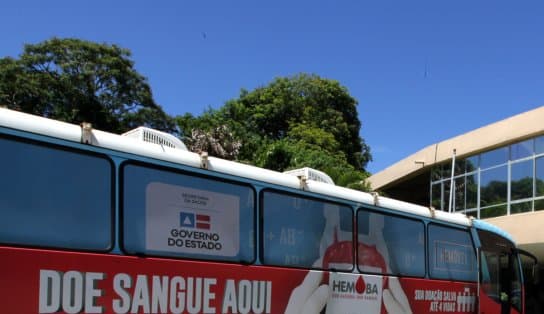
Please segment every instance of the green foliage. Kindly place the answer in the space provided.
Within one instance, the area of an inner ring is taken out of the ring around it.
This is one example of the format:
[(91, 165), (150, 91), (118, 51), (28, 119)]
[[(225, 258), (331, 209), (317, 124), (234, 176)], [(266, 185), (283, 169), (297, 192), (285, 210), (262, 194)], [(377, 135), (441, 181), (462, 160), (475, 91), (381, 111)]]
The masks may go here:
[(358, 118), (356, 107), (357, 103), (338, 82), (321, 78), (315, 75), (300, 74), (293, 77), (277, 78), (268, 85), (251, 91), (242, 90), (239, 98), (228, 101), (225, 105), (217, 110), (208, 110), (199, 117), (188, 115), (177, 117), (176, 123), (186, 138), (191, 138), (196, 129), (210, 132), (220, 126), (225, 126), (240, 143), (238, 151), (230, 156), (234, 159), (277, 171), (283, 171), (303, 167), (312, 167), (326, 172), (340, 185), (365, 190), (369, 188), (363, 181), (368, 175), (364, 169), (371, 157), (369, 148), (359, 136), (361, 124)]
[(194, 151), (205, 150), (212, 155), (280, 171), (303, 167), (312, 167), (326, 172), (340, 185), (361, 189), (368, 189), (363, 180), (368, 176), (364, 168), (371, 158), (370, 149), (359, 135), (361, 125), (357, 112), (357, 101), (336, 81), (305, 74), (277, 78), (267, 85), (251, 91), (242, 90), (239, 97), (231, 100), (218, 110), (207, 109), (201, 116), (196, 117), (190, 114), (171, 118), (154, 102), (148, 80), (136, 71), (128, 50), (114, 45), (102, 44), (76, 39), (62, 39), (54, 38), (37, 44), (27, 45), (18, 59), (8, 57), (0, 59), (0, 104), (9, 108), (73, 123), (90, 122), (95, 128), (116, 133), (120, 133), (141, 125), (172, 133), (180, 131), (186, 144)]
[(480, 207), (482, 207), (505, 203), (506, 201), (507, 187), (507, 183), (504, 181), (499, 181), (495, 180), (489, 182), (486, 186), (481, 188)]
[(257, 157), (254, 164), (257, 166), (269, 169), (280, 171), (285, 171), (289, 169), (291, 165), (294, 155), (296, 148), (293, 144), (286, 140), (277, 140), (279, 141), (274, 141), (268, 144), (263, 143), (262, 149), (256, 155)]
[[(224, 120), (243, 121), (246, 129), (250, 129), (261, 137), (274, 140), (278, 140), (290, 136), (289, 132), (293, 130), (297, 136), (303, 135), (300, 130), (316, 129), (321, 130), (331, 135), (338, 144), (338, 149), (344, 152), (349, 163), (359, 170), (364, 170), (366, 165), (371, 159), (370, 149), (359, 135), (361, 125), (357, 113), (357, 102), (348, 92), (346, 88), (340, 85), (337, 81), (324, 79), (314, 75), (301, 74), (291, 77), (277, 78), (267, 86), (258, 88), (250, 92), (243, 90), (239, 98), (229, 101), (218, 112)], [(247, 159), (254, 159), (255, 146), (241, 149), (241, 157)]]
[(526, 177), (518, 180), (512, 180), (511, 183), (511, 200), (516, 200), (520, 199), (533, 197), (533, 178), (531, 177)]
[(297, 123), (292, 126), (288, 132), (288, 137), (293, 140), (299, 141), (313, 145), (317, 146), (320, 148), (329, 152), (335, 152), (339, 151), (339, 147), (340, 145), (333, 135), (320, 128), (305, 125), (300, 123)]
[(6, 58), (0, 59), (0, 104), (5, 104), (9, 108), (73, 123), (91, 122), (95, 128), (118, 133), (143, 125), (169, 132), (176, 130), (172, 119), (155, 103), (147, 80), (134, 69), (134, 64), (130, 57), (130, 51), (114, 45), (102, 44), (76, 39), (62, 39), (54, 38), (35, 45), (25, 45), (24, 50), (19, 59)]

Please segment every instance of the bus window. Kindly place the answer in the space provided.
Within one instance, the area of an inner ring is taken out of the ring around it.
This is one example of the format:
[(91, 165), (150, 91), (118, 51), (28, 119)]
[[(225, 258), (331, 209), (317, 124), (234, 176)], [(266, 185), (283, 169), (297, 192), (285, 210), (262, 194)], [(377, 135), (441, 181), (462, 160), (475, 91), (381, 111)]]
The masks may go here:
[(0, 137), (0, 217), (0, 243), (30, 246), (99, 251), (107, 251), (112, 247), (113, 221), (112, 181), (113, 167), (109, 160), (98, 155), (63, 149), (9, 137)]
[(122, 205), (123, 247), (130, 254), (139, 254), (178, 257), (207, 260), (215, 260), (251, 263), (254, 259), (254, 215), (255, 207), (254, 192), (250, 187), (226, 181), (186, 174), (172, 169), (151, 167), (151, 166), (129, 163), (122, 166)]
[(430, 224), (428, 228), (429, 262), (430, 277), (436, 279), (440, 279), (462, 281), (477, 281), (477, 275), (476, 254), (472, 239), (468, 231), (434, 224)]
[(478, 230), (478, 234), (481, 244), (481, 287), (483, 293), (499, 306), (501, 313), (510, 313), (511, 306), (521, 312), (522, 302), (522, 290), (519, 259), (515, 251), (513, 243), (498, 235), (488, 231), (482, 230)]
[(538, 261), (536, 257), (532, 254), (524, 250), (518, 248), (517, 251), (519, 257), (522, 270), (522, 277), (524, 282), (526, 313), (538, 313), (538, 293), (543, 289), (539, 289), (539, 285)]
[(403, 217), (383, 214), (361, 209), (357, 213), (358, 233), (358, 267), (361, 272), (396, 275), (420, 277), (425, 277), (425, 247), (424, 224), (420, 221)]
[(353, 232), (353, 212), (350, 207), (330, 202), (267, 190), (262, 193), (262, 239), (263, 245), (262, 260), (264, 264), (270, 265), (341, 270), (348, 271), (353, 269), (353, 247), (352, 242)]

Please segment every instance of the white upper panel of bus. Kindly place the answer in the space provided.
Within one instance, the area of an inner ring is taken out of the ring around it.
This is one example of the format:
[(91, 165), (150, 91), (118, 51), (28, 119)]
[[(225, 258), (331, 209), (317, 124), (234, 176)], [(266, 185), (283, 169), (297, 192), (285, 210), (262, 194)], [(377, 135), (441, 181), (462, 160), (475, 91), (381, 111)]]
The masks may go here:
[[(433, 217), (437, 219), (466, 226), (471, 226), (471, 220), (462, 214), (452, 214), (440, 211), (435, 211), (425, 207), (367, 193), (316, 181), (308, 180), (301, 184), (301, 180), (295, 176), (209, 156), (206, 167), (210, 170), (291, 188), (300, 189), (324, 195), (348, 200), (362, 204), (375, 205), (386, 208), (426, 217)], [(201, 158), (199, 154), (141, 141), (133, 138), (96, 130), (92, 130), (91, 145), (108, 149), (144, 156), (197, 168), (201, 168)], [(83, 134), (80, 126), (6, 109), (0, 107), (0, 126), (75, 142), (81, 142)]]

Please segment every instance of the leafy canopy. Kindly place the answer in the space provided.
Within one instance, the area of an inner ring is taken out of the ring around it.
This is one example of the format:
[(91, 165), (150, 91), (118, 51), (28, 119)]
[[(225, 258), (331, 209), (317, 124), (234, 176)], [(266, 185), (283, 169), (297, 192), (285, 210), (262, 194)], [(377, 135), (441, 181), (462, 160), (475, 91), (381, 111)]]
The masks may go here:
[[(359, 135), (361, 124), (358, 117), (356, 100), (350, 96), (347, 90), (336, 81), (321, 78), (315, 75), (300, 74), (292, 77), (277, 78), (268, 85), (251, 91), (242, 90), (239, 98), (233, 99), (217, 110), (209, 109), (199, 117), (188, 115), (176, 117), (176, 122), (189, 143), (199, 142), (199, 138), (194, 138), (195, 130), (200, 130), (197, 134), (208, 134), (207, 142), (212, 142), (215, 137), (229, 138), (229, 143), (237, 143), (223, 148), (233, 147), (237, 150), (227, 155), (231, 158), (273, 170), (282, 171), (302, 167), (312, 167), (328, 173), (338, 184), (363, 189), (369, 188), (361, 182), (368, 176), (364, 168), (371, 159), (370, 149)], [(223, 157), (227, 154), (216, 152), (211, 147), (211, 154)], [(217, 130), (222, 130), (227, 134), (218, 134)]]
[(175, 125), (172, 120), (153, 99), (150, 87), (146, 79), (134, 69), (134, 63), (130, 58), (130, 51), (114, 45), (102, 44), (76, 39), (65, 39), (54, 38), (37, 44), (26, 45), (18, 60), (8, 57), (0, 59), (0, 102), (9, 108), (73, 123), (91, 122), (95, 128), (118, 133), (143, 125), (170, 132), (175, 131)]
[(15, 109), (72, 123), (91, 122), (96, 128), (111, 132), (120, 133), (141, 125), (173, 133), (180, 129), (188, 146), (193, 151), (207, 151), (212, 155), (248, 163), (278, 171), (302, 167), (312, 167), (326, 172), (340, 185), (367, 190), (364, 180), (368, 175), (365, 170), (366, 165), (371, 159), (370, 149), (359, 135), (361, 124), (358, 118), (357, 101), (336, 81), (306, 74), (277, 78), (267, 85), (251, 91), (242, 90), (239, 97), (226, 102), (224, 106), (216, 110), (209, 109), (197, 117), (187, 114), (173, 118), (167, 115), (153, 99), (148, 80), (136, 71), (129, 51), (114, 45), (102, 44), (76, 39), (63, 39), (54, 38), (40, 43), (26, 46), (18, 59), (8, 57), (0, 59), (0, 104)]

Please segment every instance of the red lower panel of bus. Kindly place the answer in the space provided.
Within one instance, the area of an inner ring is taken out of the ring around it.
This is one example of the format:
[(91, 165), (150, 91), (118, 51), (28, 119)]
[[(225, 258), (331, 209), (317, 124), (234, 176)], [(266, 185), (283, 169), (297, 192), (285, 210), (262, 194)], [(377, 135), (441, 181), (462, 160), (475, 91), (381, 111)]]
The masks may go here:
[[(478, 309), (476, 284), (418, 279), (385, 277), (370, 275), (320, 272), (273, 267), (255, 266), (108, 255), (0, 247), (0, 305), (2, 313), (216, 313), (339, 313), (476, 313)], [(482, 313), (500, 313), (500, 309), (489, 299), (482, 298), (487, 310), (481, 309)]]

